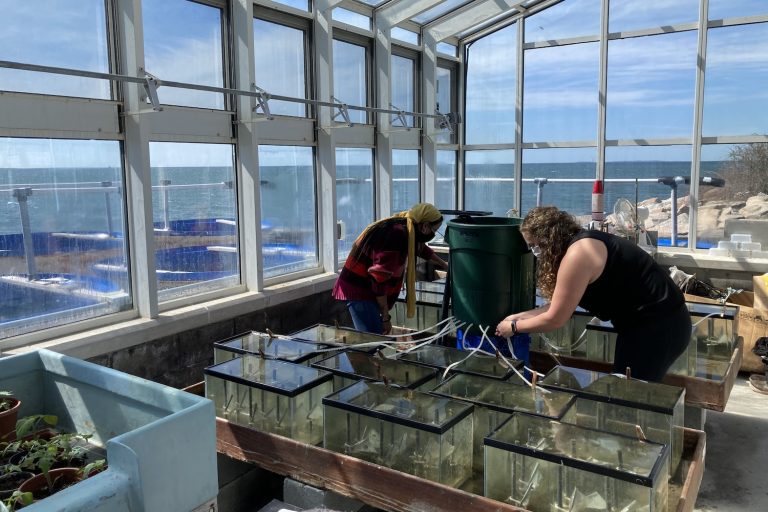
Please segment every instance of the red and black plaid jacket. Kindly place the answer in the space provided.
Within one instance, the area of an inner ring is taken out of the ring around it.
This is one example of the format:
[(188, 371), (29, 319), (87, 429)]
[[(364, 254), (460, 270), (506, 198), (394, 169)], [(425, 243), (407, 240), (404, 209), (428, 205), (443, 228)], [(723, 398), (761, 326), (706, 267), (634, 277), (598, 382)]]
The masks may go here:
[[(376, 296), (386, 295), (389, 307), (393, 306), (400, 292), (406, 268), (408, 245), (408, 233), (405, 219), (397, 218), (375, 226), (359, 243), (354, 243), (331, 293), (338, 300), (375, 300)], [(425, 244), (417, 242), (416, 255), (425, 259), (430, 259), (434, 252)]]

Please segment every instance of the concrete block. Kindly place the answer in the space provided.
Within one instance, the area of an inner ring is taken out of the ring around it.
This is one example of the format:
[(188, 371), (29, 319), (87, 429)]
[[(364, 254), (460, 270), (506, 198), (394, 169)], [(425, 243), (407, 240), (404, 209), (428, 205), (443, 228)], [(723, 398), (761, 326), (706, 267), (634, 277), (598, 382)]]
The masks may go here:
[(328, 508), (333, 511), (344, 512), (362, 512), (367, 509), (366, 505), (359, 501), (325, 490), (310, 486), (289, 478), (285, 478), (283, 485), (283, 499), (285, 502), (303, 509), (316, 508)]
[(289, 504), (279, 500), (274, 499), (262, 508), (257, 511), (260, 512), (270, 512), (293, 511), (300, 511), (301, 509)]

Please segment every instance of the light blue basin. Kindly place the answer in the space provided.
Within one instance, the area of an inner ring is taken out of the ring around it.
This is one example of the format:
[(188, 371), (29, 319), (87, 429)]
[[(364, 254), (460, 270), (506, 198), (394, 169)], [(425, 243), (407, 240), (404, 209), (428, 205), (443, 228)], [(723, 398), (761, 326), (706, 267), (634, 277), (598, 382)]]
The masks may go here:
[(107, 447), (108, 470), (23, 509), (30, 512), (48, 512), (101, 511), (105, 512), (166, 511), (190, 511), (216, 497), (218, 490), (216, 459), (215, 408), (210, 400), (111, 369), (46, 350), (39, 351), (0, 359), (0, 389), (12, 391), (22, 402), (19, 417), (37, 413), (56, 414), (59, 419), (58, 426), (65, 430), (94, 434), (90, 441)]

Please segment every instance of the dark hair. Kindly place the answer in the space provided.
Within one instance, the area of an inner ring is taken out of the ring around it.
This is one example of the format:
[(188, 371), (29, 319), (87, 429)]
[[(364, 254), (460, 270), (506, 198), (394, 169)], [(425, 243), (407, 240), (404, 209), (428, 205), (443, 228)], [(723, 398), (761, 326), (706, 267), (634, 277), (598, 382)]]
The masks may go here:
[(541, 254), (538, 259), (537, 266), (537, 284), (543, 297), (551, 299), (556, 283), (556, 279), (560, 264), (574, 235), (581, 231), (581, 227), (572, 215), (553, 206), (544, 206), (531, 209), (522, 222), (520, 231), (540, 242)]

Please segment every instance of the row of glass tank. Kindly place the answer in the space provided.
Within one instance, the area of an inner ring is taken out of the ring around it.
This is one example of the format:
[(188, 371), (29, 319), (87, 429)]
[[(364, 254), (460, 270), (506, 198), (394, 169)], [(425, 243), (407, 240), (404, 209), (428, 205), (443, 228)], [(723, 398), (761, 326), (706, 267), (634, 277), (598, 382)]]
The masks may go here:
[[(434, 345), (398, 352), (385, 346), (392, 339), (347, 329), (319, 325), (283, 338), (255, 332), (215, 344), (215, 364), (206, 369), (206, 395), (214, 401), (217, 415), (230, 421), (342, 453), (451, 486), (484, 493), (488, 497), (536, 511), (596, 510), (615, 511), (666, 511), (669, 479), (680, 461), (682, 449), (684, 389), (558, 366), (532, 389), (514, 371), (495, 358)], [(521, 361), (511, 361), (520, 370)]]
[[(724, 379), (736, 342), (737, 307), (688, 302), (693, 328), (689, 346), (670, 369), (671, 373), (720, 381)], [(616, 334), (610, 322), (602, 322), (582, 310), (577, 310), (565, 326), (552, 332), (534, 336), (532, 349), (556, 354), (612, 363), (615, 355)], [(430, 282), (418, 282), (416, 291), (417, 305), (415, 318), (407, 319), (405, 312), (405, 294), (401, 294), (400, 300), (395, 306), (393, 315), (395, 324), (420, 331), (435, 325), (442, 319), (442, 307), (444, 294), (445, 280)]]

